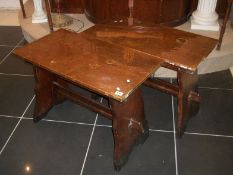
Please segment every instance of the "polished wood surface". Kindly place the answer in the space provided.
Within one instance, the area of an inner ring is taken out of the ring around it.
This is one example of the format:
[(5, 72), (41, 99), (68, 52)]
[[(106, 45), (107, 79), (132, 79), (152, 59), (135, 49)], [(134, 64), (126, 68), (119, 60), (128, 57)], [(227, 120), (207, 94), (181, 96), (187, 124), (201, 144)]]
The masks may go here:
[[(198, 0), (160, 0), (133, 0), (133, 17), (135, 21), (139, 23), (143, 26), (149, 23), (156, 24), (162, 24), (170, 26), (176, 26), (184, 22), (189, 18), (193, 11), (197, 9)], [(84, 12), (91, 21), (97, 23), (106, 23), (112, 21), (124, 19), (128, 18), (130, 13), (129, 6), (129, 0), (75, 0), (50, 0), (51, 10), (52, 12), (71, 13), (82, 13)], [(227, 6), (227, 0), (218, 0), (217, 6), (216, 10), (221, 18), (225, 13)], [(59, 1), (59, 6), (57, 5), (56, 1)]]
[[(135, 145), (144, 143), (149, 135), (149, 129), (145, 117), (143, 100), (139, 86), (160, 66), (160, 62), (154, 58), (138, 53), (131, 49), (117, 46), (89, 37), (85, 34), (79, 34), (61, 29), (43, 38), (21, 48), (17, 48), (14, 53), (33, 64), (34, 68), (36, 102), (34, 112), (33, 121), (38, 122), (46, 115), (53, 106), (67, 99), (71, 100), (100, 114), (109, 119), (113, 120), (114, 152), (113, 161), (115, 170), (119, 171), (126, 163), (129, 155)], [(90, 98), (80, 93), (76, 92), (70, 88), (71, 84), (86, 88), (91, 92), (95, 92), (108, 97), (109, 106), (105, 106)]]
[(178, 105), (178, 117), (176, 127), (176, 129), (178, 136), (182, 136), (187, 122), (190, 117), (195, 115), (198, 112), (200, 100), (201, 99), (198, 93), (197, 84), (198, 83), (197, 68), (201, 61), (212, 51), (216, 44), (217, 40), (194, 34), (181, 31), (171, 28), (159, 26), (155, 27), (122, 26), (112, 25), (97, 25), (83, 32), (87, 35), (91, 35), (100, 40), (108, 42), (112, 44), (119, 45), (133, 49), (149, 57), (154, 56), (155, 60), (159, 58), (162, 62), (161, 66), (177, 71), (177, 80), (178, 84), (173, 84), (157, 79), (147, 79), (144, 83), (145, 85), (177, 97)]
[(79, 85), (105, 96), (111, 97), (117, 100), (122, 101), (126, 99), (133, 91), (136, 88), (146, 80), (160, 65), (160, 61), (135, 51), (131, 49), (113, 45), (96, 39), (83, 34), (78, 34), (61, 29), (22, 48), (18, 48), (14, 52), (33, 64), (48, 70), (69, 80)]
[(151, 27), (139, 27), (135, 26), (131, 27), (125, 26), (101, 25), (97, 25), (85, 31), (86, 34), (94, 36), (101, 40), (106, 41), (113, 44), (128, 47), (136, 50), (148, 56), (153, 56), (160, 59), (164, 62), (163, 65), (170, 65), (186, 71), (195, 71), (202, 60), (212, 51), (216, 44), (217, 40), (210, 38), (178, 30), (171, 28), (159, 26)]
[[(175, 5), (181, 5), (181, 8), (188, 8), (184, 11), (186, 15), (179, 19), (177, 19), (166, 22), (162, 21), (163, 14), (170, 19), (169, 15), (172, 15), (171, 11), (177, 10), (177, 8), (174, 8), (174, 4), (172, 1), (164, 2), (166, 1), (157, 2), (153, 2), (158, 4), (162, 3), (166, 4), (167, 3), (172, 3), (171, 9), (166, 10), (170, 13), (163, 12), (162, 14), (162, 10), (153, 10), (156, 9), (154, 6), (146, 6), (140, 5), (140, 13), (135, 13), (135, 9), (138, 6), (129, 8), (129, 4), (125, 3), (131, 1), (122, 1), (122, 3), (119, 3), (120, 1), (115, 5), (110, 9), (115, 9), (117, 13), (121, 13), (117, 16), (116, 13), (113, 13), (113, 16), (108, 16), (111, 14), (105, 8), (109, 9), (109, 5), (105, 6), (106, 4), (108, 0), (105, 0), (106, 3), (99, 3), (99, 1), (94, 2), (91, 0), (74, 0), (70, 1), (66, 0), (45, 0), (49, 26), (50, 26), (50, 32), (54, 31), (53, 30), (52, 21), (50, 20), (51, 16), (51, 12), (62, 13), (85, 13), (88, 18), (92, 21), (96, 23), (102, 23), (109, 24), (116, 23), (113, 25), (119, 25), (126, 24), (142, 26), (153, 26), (156, 24), (161, 24), (171, 26), (176, 26), (186, 21), (193, 11), (197, 9), (198, 0), (183, 1), (185, 3), (178, 3), (177, 4), (175, 0)], [(227, 9), (227, 0), (218, 0), (216, 10), (221, 17), (223, 17), (225, 13), (225, 9)], [(98, 21), (94, 18), (98, 18), (98, 14), (96, 17), (95, 13), (102, 15), (102, 20)], [(175, 13), (176, 14), (182, 15), (182, 11)], [(145, 4), (149, 2), (137, 1), (140, 3), (144, 3)], [(153, 17), (156, 13), (160, 17)], [(99, 8), (99, 10), (95, 10), (96, 5)], [(164, 9), (170, 7), (165, 5)], [(156, 8), (162, 8), (161, 4), (160, 6)], [(125, 14), (122, 10), (127, 11)], [(189, 7), (185, 7), (188, 3)], [(22, 5), (23, 12), (24, 10)], [(139, 19), (136, 17), (139, 16)]]
[(147, 122), (145, 119), (144, 108), (144, 104), (140, 89), (141, 88), (139, 88), (132, 93), (127, 99), (127, 103), (121, 103), (112, 99), (109, 99), (109, 103), (111, 108), (113, 111), (113, 126), (112, 124), (113, 129), (114, 143), (115, 141), (114, 148), (114, 164), (115, 170), (120, 170), (123, 165), (128, 161), (128, 157), (134, 146), (138, 144), (143, 144), (148, 137), (149, 135), (149, 130)]
[(218, 0), (217, 3), (216, 7), (216, 11), (219, 16), (219, 18), (224, 18), (226, 10), (227, 10), (228, 4), (228, 0)]
[[(186, 21), (191, 13), (193, 2), (184, 0), (165, 0), (161, 1), (155, 0), (107, 0), (102, 1), (94, 0), (83, 0), (83, 8), (86, 15), (92, 22), (97, 23), (107, 23), (110, 21), (118, 21), (130, 17), (130, 16), (136, 20), (134, 21), (140, 21), (140, 23), (145, 24), (149, 23), (156, 24), (158, 23), (172, 26), (180, 24)], [(130, 15), (130, 6), (129, 8), (130, 1), (131, 1), (133, 5), (132, 10), (132, 15)]]
[(128, 160), (128, 157), (134, 146), (138, 144), (143, 144), (149, 135), (149, 130), (147, 122), (145, 118), (144, 111), (144, 106), (140, 88), (138, 88), (128, 97), (126, 101), (122, 102), (117, 101), (109, 97), (109, 102), (110, 106), (106, 106), (98, 102), (83, 94), (75, 92), (69, 87), (70, 81), (66, 81), (60, 76), (40, 67), (34, 65), (34, 75), (36, 80), (35, 85), (36, 102), (34, 110), (33, 121), (36, 123), (46, 116), (46, 115), (53, 106), (64, 101), (66, 99), (70, 100), (78, 104), (88, 108), (93, 111), (98, 113), (103, 116), (109, 119), (113, 120), (113, 127), (112, 127), (114, 139), (114, 150), (113, 161), (115, 170), (118, 171), (125, 165)]
[[(185, 67), (181, 64), (173, 65), (168, 59), (166, 52), (171, 56), (177, 54), (182, 57), (191, 56), (200, 57), (210, 52), (214, 46), (215, 40), (210, 39), (196, 35), (192, 35), (185, 32), (181, 34), (178, 30), (160, 27), (155, 27), (151, 30), (143, 28), (140, 32), (138, 27), (136, 31), (134, 27), (125, 29), (120, 27), (109, 30), (109, 28), (104, 27), (96, 33), (96, 28), (93, 28), (85, 33), (79, 34), (61, 29), (43, 38), (21, 48), (15, 49), (14, 53), (28, 61), (34, 65), (34, 73), (36, 80), (36, 102), (34, 116), (34, 121), (37, 122), (44, 117), (49, 110), (55, 105), (66, 99), (71, 100), (92, 110), (112, 120), (113, 120), (114, 152), (114, 166), (116, 170), (120, 170), (127, 161), (132, 148), (139, 143), (144, 143), (148, 136), (149, 132), (148, 125), (144, 115), (144, 106), (139, 85), (144, 84), (171, 94), (178, 97), (178, 109), (177, 132), (180, 136), (183, 134), (184, 128), (189, 111), (197, 112), (200, 99), (197, 90), (197, 72)], [(174, 85), (163, 82), (149, 79), (150, 75), (163, 64), (168, 62), (170, 66), (178, 67), (178, 84)], [(85, 88), (91, 91), (108, 97), (109, 106), (104, 106), (91, 99), (72, 91), (69, 87), (69, 84), (77, 85)], [(190, 42), (193, 44), (200, 44), (206, 49), (200, 49), (201, 46), (194, 46), (192, 49), (199, 48), (198, 53), (189, 55), (192, 52)], [(179, 60), (186, 64), (190, 62), (185, 60)], [(154, 42), (158, 42), (162, 45), (154, 45)], [(155, 53), (153, 49), (157, 49)], [(185, 70), (189, 70), (188, 74)], [(196, 106), (194, 102), (198, 102)], [(169, 43), (169, 36), (171, 40)]]
[[(188, 20), (193, 11), (197, 9), (198, 0), (139, 0), (134, 0), (133, 15), (134, 20), (139, 23), (143, 26), (150, 24), (161, 24), (169, 26), (177, 26), (183, 23)], [(86, 15), (89, 19), (95, 23), (108, 23), (112, 21), (119, 21), (122, 19), (127, 19), (130, 15), (129, 4), (128, 6), (130, 0), (106, 0), (102, 1), (94, 0), (83, 0), (83, 9)], [(222, 17), (227, 7), (227, 3), (226, 0), (218, 0), (217, 7), (216, 9), (219, 15)]]
[(54, 31), (53, 26), (51, 13), (50, 8), (49, 0), (44, 0), (45, 4), (45, 6), (47, 14), (49, 29), (50, 29), (50, 33)]
[(22, 11), (23, 17), (24, 18), (26, 18), (25, 8), (24, 7), (23, 0), (19, 0), (20, 6)]
[(51, 11), (55, 13), (82, 13), (83, 9), (82, 11), (82, 0), (49, 0), (50, 2)]

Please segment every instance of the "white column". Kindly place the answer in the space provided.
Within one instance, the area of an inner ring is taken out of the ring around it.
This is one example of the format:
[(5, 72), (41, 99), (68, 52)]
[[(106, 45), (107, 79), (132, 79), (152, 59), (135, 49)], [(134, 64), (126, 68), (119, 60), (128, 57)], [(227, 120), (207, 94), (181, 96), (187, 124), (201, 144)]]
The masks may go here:
[(42, 0), (33, 0), (34, 4), (34, 12), (32, 16), (32, 23), (42, 23), (47, 22), (47, 17), (43, 9), (42, 4)]
[(217, 1), (218, 0), (199, 0), (197, 10), (193, 12), (191, 19), (191, 29), (198, 30), (204, 30), (219, 31), (218, 15), (215, 10), (216, 9)]
[(229, 68), (233, 78), (233, 66)]

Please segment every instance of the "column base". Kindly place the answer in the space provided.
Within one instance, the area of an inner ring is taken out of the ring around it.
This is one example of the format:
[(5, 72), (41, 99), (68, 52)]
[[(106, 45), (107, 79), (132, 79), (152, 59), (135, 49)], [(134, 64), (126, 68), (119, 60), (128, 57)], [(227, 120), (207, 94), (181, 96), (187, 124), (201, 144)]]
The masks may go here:
[(200, 30), (215, 31), (219, 31), (220, 29), (220, 27), (218, 21), (217, 21), (214, 23), (206, 25), (202, 25), (196, 22), (194, 21), (196, 20), (191, 19), (191, 29), (194, 30)]
[(32, 23), (44, 23), (48, 22), (48, 20), (46, 16), (47, 15), (40, 16), (32, 15)]

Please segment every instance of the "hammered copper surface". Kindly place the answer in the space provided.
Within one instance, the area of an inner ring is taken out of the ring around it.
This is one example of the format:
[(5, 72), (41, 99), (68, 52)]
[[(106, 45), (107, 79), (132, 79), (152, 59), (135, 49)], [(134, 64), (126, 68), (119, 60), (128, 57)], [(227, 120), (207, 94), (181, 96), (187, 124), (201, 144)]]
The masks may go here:
[(21, 48), (17, 48), (14, 53), (35, 65), (41, 67), (66, 79), (71, 81), (75, 84), (86, 88), (103, 95), (122, 101), (128, 97), (132, 91), (144, 82), (160, 65), (160, 61), (135, 51), (131, 49), (109, 44), (109, 43), (101, 41), (83, 34), (78, 34), (61, 29), (47, 36)]
[(101, 25), (97, 25), (84, 32), (96, 37), (101, 40), (106, 41), (110, 43), (127, 47), (132, 48), (149, 56), (153, 56), (160, 59), (167, 64), (192, 71), (195, 71), (202, 60), (212, 51), (216, 44), (217, 40), (199, 35), (178, 30), (171, 28), (159, 26), (151, 27), (139, 27), (135, 26), (131, 27), (127, 26), (120, 26)]

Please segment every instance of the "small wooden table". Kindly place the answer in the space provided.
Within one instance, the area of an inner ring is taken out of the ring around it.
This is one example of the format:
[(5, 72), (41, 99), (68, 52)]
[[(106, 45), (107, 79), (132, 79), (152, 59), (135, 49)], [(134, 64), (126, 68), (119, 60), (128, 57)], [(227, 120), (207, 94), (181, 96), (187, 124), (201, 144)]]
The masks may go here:
[(217, 40), (199, 35), (178, 30), (162, 26), (147, 27), (135, 26), (130, 26), (123, 24), (120, 26), (114, 24), (110, 25), (96, 25), (92, 27), (84, 32), (88, 35), (94, 36), (100, 40), (119, 46), (130, 48), (137, 52), (149, 57), (152, 57), (156, 60), (161, 60), (161, 66), (173, 70), (177, 72), (177, 80), (178, 84), (173, 84), (157, 79), (149, 79), (143, 83), (146, 85), (172, 95), (176, 96), (178, 100), (178, 116), (176, 128), (177, 128), (177, 133), (180, 137), (183, 133), (188, 117), (194, 115), (198, 112), (200, 99), (198, 92), (198, 82), (197, 67), (203, 60), (213, 49), (217, 43)]
[[(18, 48), (13, 52), (27, 61), (32, 63), (34, 67), (34, 73), (36, 81), (35, 91), (36, 97), (36, 104), (34, 114), (34, 121), (36, 122), (43, 118), (50, 109), (56, 104), (61, 102), (65, 99), (69, 99), (94, 111), (112, 120), (113, 120), (114, 152), (114, 166), (117, 171), (127, 162), (128, 155), (135, 144), (144, 142), (148, 136), (149, 132), (147, 122), (144, 116), (144, 107), (140, 89), (140, 85), (157, 70), (160, 66), (161, 61), (140, 53), (130, 48), (113, 45), (103, 41), (98, 40), (85, 34), (80, 34), (74, 33), (61, 29), (51, 34), (21, 48)], [(106, 107), (92, 99), (74, 92), (69, 88), (69, 84), (74, 84), (95, 93), (108, 97), (110, 106)]]

